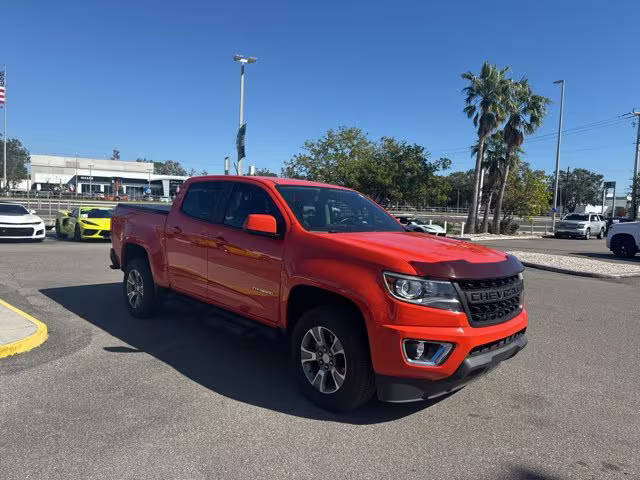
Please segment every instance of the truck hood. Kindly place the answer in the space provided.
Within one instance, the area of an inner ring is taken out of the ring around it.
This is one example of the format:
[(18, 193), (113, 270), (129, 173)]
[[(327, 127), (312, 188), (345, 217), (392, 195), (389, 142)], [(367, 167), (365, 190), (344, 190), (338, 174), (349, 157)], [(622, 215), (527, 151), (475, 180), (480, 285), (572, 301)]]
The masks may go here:
[(524, 267), (515, 257), (486, 247), (448, 238), (438, 237), (423, 233), (411, 232), (356, 232), (352, 233), (330, 233), (330, 238), (342, 245), (353, 248), (365, 253), (368, 258), (378, 259), (396, 265), (400, 262), (405, 263), (419, 275), (435, 278), (462, 279), (496, 278), (513, 275), (523, 271)]

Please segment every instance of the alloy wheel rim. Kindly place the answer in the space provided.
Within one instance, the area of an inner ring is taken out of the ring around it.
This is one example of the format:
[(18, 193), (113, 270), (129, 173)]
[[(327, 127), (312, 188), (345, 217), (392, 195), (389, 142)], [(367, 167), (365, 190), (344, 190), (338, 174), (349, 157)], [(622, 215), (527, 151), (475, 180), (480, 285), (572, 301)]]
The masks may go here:
[(127, 294), (129, 303), (132, 308), (137, 308), (141, 305), (144, 293), (143, 279), (140, 273), (137, 270), (133, 269), (129, 271), (126, 284)]
[(301, 355), (301, 365), (306, 378), (313, 387), (321, 393), (326, 394), (334, 393), (341, 388), (346, 377), (347, 361), (343, 345), (337, 335), (326, 327), (317, 326), (308, 330), (303, 337), (300, 345)]

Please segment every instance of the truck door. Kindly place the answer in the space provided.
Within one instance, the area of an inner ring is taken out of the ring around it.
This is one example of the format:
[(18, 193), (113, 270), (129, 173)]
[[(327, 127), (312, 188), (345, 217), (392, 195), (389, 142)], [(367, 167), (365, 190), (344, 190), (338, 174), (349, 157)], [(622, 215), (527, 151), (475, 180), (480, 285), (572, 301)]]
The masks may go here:
[(218, 181), (192, 183), (183, 198), (181, 205), (171, 210), (166, 222), (166, 250), (168, 274), (171, 287), (178, 291), (203, 298), (207, 298), (207, 242), (217, 231), (216, 219), (220, 214), (225, 202), (225, 197), (230, 187), (229, 182)]
[[(208, 250), (207, 261), (208, 265), (207, 269), (209, 294), (213, 300), (240, 314), (271, 324), (278, 321), (279, 311), (281, 276), (283, 265), (284, 243), (282, 236), (285, 229), (285, 222), (283, 216), (268, 192), (258, 185), (244, 182), (235, 182), (226, 207), (218, 235), (212, 238), (212, 245)], [(277, 238), (268, 237), (251, 234), (243, 230), (244, 221), (248, 215), (253, 213), (273, 215), (276, 219), (281, 237)]]

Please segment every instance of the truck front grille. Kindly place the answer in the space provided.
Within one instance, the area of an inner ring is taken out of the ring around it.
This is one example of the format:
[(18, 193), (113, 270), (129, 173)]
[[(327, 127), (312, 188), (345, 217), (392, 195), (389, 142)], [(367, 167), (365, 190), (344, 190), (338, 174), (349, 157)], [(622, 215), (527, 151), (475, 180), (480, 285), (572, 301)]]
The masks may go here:
[(478, 280), (462, 280), (457, 283), (463, 294), (463, 299), (471, 325), (476, 327), (496, 324), (509, 320), (522, 311), (522, 299), (523, 283), (518, 274), (509, 277)]

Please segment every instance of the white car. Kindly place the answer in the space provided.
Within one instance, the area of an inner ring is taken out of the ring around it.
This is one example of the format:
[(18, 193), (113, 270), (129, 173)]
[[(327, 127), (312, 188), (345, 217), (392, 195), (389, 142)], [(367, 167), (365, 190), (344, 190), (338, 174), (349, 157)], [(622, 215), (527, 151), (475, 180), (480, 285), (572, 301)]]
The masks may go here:
[(409, 231), (421, 232), (430, 234), (438, 236), (446, 236), (446, 230), (441, 226), (437, 224), (427, 224), (423, 222), (406, 218), (407, 217), (399, 217), (400, 223), (404, 225), (405, 229)]
[(44, 241), (46, 230), (45, 225), (42, 219), (36, 215), (34, 210), (29, 210), (20, 204), (8, 203), (0, 203), (0, 239), (29, 239), (37, 241)]
[(606, 243), (607, 246), (616, 256), (624, 258), (633, 258), (640, 249), (640, 222), (626, 222), (624, 223), (614, 223), (609, 228)]

